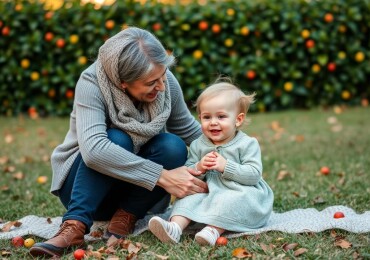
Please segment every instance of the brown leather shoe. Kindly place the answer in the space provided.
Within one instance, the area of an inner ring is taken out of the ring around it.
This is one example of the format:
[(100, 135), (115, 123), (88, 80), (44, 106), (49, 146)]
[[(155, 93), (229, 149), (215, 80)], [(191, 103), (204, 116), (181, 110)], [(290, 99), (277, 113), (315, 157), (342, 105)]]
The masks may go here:
[(107, 232), (104, 236), (108, 238), (112, 235), (113, 235), (118, 238), (120, 238), (125, 237), (133, 232), (137, 218), (136, 216), (121, 209), (118, 209), (113, 216), (107, 228)]
[(59, 257), (71, 250), (75, 247), (82, 247), (84, 244), (84, 236), (86, 228), (85, 224), (77, 220), (65, 220), (62, 224), (60, 229), (54, 237), (42, 243), (36, 243), (30, 250), (30, 255), (35, 256), (53, 257), (55, 256)]

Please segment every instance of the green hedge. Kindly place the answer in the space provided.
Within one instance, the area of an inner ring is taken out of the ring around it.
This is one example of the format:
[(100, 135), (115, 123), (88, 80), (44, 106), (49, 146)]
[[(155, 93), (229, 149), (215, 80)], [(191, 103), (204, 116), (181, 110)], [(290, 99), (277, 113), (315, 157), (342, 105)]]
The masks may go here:
[(320, 105), (347, 104), (354, 105), (366, 102), (370, 94), (370, 1), (343, 0), (307, 1), (300, 0), (216, 1), (200, 6), (195, 2), (185, 6), (148, 3), (143, 5), (133, 1), (119, 1), (115, 4), (97, 9), (91, 4), (81, 6), (78, 1), (68, 1), (59, 9), (50, 12), (39, 2), (17, 1), (0, 1), (0, 114), (15, 115), (27, 111), (31, 114), (50, 115), (66, 115), (70, 113), (75, 84), (81, 72), (96, 59), (98, 49), (107, 39), (129, 24), (148, 29), (156, 34), (169, 51), (173, 51), (178, 60), (174, 72), (182, 85), (186, 99), (189, 103), (196, 98), (199, 91), (221, 74), (230, 76), (247, 92), (257, 92), (258, 101), (253, 110), (265, 111), (292, 108), (307, 108)]

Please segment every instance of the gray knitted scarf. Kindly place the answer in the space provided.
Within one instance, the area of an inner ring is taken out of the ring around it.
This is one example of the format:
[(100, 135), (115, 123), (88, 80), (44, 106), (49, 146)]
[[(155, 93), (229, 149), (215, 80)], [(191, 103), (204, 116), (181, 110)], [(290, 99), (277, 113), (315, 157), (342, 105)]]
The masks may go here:
[(156, 101), (148, 103), (142, 103), (136, 108), (132, 101), (124, 92), (121, 86), (121, 82), (119, 78), (118, 67), (119, 58), (124, 46), (122, 46), (122, 33), (119, 33), (109, 39), (100, 47), (96, 64), (98, 82), (108, 108), (108, 113), (112, 124), (110, 127), (120, 129), (131, 136), (134, 146), (134, 152), (137, 153), (142, 145), (154, 136), (161, 132), (165, 125), (169, 117), (171, 110), (171, 100), (169, 87), (166, 80), (166, 91), (158, 93)]

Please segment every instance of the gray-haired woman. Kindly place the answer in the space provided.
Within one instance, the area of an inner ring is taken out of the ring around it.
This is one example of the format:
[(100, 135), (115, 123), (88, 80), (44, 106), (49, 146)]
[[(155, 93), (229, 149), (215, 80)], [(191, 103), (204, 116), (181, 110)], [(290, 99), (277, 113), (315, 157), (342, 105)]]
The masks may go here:
[(168, 54), (156, 37), (149, 32), (135, 27), (129, 27), (109, 39), (100, 47), (97, 60), (81, 74), (76, 86), (74, 104), (70, 119), (70, 127), (63, 143), (56, 147), (51, 158), (53, 174), (51, 192), (59, 198), (67, 210), (63, 217), (63, 223), (57, 234), (48, 241), (36, 244), (29, 250), (32, 256), (60, 256), (73, 248), (84, 246), (84, 234), (88, 234), (94, 220), (110, 220), (107, 233), (119, 237), (125, 237), (133, 231), (136, 220), (141, 218), (160, 201), (166, 200), (170, 194), (181, 198), (194, 193), (207, 192), (207, 184), (196, 178), (197, 172), (184, 166), (187, 156), (187, 145), (201, 135), (200, 125), (191, 114), (186, 105), (179, 84), (169, 69), (174, 62), (174, 57)]

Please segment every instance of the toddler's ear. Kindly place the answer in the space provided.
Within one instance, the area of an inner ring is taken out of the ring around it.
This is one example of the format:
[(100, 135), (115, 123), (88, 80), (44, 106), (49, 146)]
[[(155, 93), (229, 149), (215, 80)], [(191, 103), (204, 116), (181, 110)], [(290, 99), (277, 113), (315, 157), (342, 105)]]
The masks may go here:
[(236, 127), (240, 127), (243, 123), (245, 118), (245, 113), (239, 113), (236, 118)]

